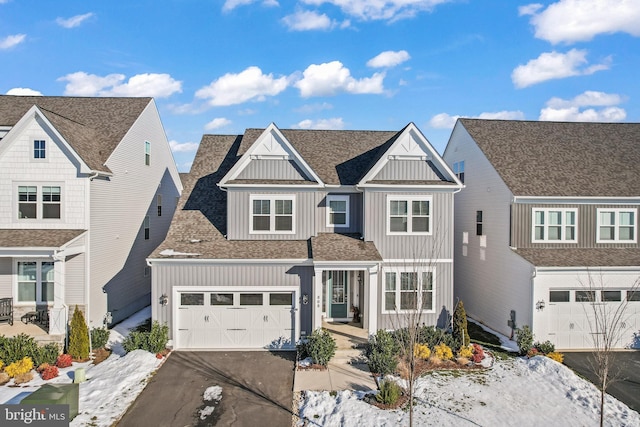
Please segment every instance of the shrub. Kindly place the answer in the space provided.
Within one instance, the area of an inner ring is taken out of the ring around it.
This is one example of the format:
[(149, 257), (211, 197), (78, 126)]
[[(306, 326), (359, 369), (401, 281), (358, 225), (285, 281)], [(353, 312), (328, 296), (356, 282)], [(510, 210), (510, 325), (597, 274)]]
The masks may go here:
[(453, 337), (463, 346), (468, 346), (470, 343), (470, 336), (469, 338), (467, 319), (466, 312), (462, 301), (458, 301), (454, 312), (453, 319)]
[(37, 347), (37, 350), (33, 356), (34, 365), (37, 366), (44, 364), (55, 365), (57, 358), (60, 354), (60, 346), (56, 343), (48, 343), (43, 346)]
[(457, 356), (463, 358), (470, 359), (472, 358), (474, 353), (473, 348), (470, 344), (466, 346), (462, 346), (458, 351)]
[(548, 340), (542, 343), (538, 342), (537, 342), (533, 345), (538, 351), (546, 355), (550, 353), (555, 352), (555, 345), (551, 342)]
[(531, 347), (533, 348), (530, 348), (526, 355), (527, 355), (527, 357), (531, 358), (536, 356), (540, 354), (539, 353), (538, 351), (535, 347)]
[(0, 336), (0, 360), (3, 360), (7, 365), (21, 360), (26, 357), (31, 357), (33, 361), (34, 356), (38, 351), (38, 346), (34, 338), (24, 333), (22, 333), (14, 337), (8, 337)]
[(10, 381), (10, 379), (9, 375), (5, 372), (0, 372), (0, 385), (3, 385)]
[(517, 337), (516, 341), (520, 351), (520, 355), (526, 355), (533, 346), (533, 338), (534, 340), (533, 334), (529, 326), (526, 325), (521, 328), (517, 328)]
[(473, 345), (472, 343), (473, 351), (473, 355), (472, 359), (474, 363), (480, 363), (484, 358), (484, 351), (482, 347), (478, 344), (474, 343)]
[(431, 353), (430, 348), (423, 344), (415, 344), (414, 349), (414, 357), (426, 360), (430, 357)]
[(398, 362), (397, 356), (399, 352), (399, 348), (392, 334), (384, 330), (378, 330), (376, 334), (371, 337), (367, 345), (365, 354), (369, 361), (369, 367), (372, 372), (384, 375), (395, 372)]
[(47, 365), (47, 367), (42, 371), (41, 376), (43, 380), (49, 380), (54, 378), (58, 376), (59, 372), (58, 367), (49, 365)]
[(100, 348), (104, 348), (108, 342), (110, 331), (105, 327), (98, 328), (92, 328), (90, 333), (91, 341), (91, 346), (94, 351)]
[(442, 329), (437, 328), (433, 326), (423, 326), (418, 331), (417, 341), (422, 344), (425, 344), (427, 347), (432, 348), (441, 343), (445, 344), (451, 348), (459, 348), (461, 344), (458, 341), (452, 334)]
[(76, 360), (86, 360), (89, 356), (89, 331), (82, 311), (76, 306), (72, 317), (70, 329), (68, 353)]
[(400, 386), (396, 383), (390, 380), (386, 380), (381, 383), (379, 392), (376, 396), (376, 400), (380, 403), (387, 405), (394, 405), (398, 400), (400, 396), (402, 391)]
[(2, 360), (0, 360), (0, 370), (1, 372), (3, 365), (4, 367), (4, 364)]
[(34, 376), (33, 372), (29, 371), (30, 372), (21, 373), (15, 376), (14, 380), (14, 384), (18, 385), (21, 384), (26, 383), (32, 380)]
[(165, 350), (168, 340), (168, 327), (166, 324), (162, 325), (158, 322), (154, 321), (151, 327), (151, 330), (147, 332), (143, 331), (132, 331), (124, 340), (122, 344), (125, 351), (130, 352), (139, 349), (141, 349), (155, 354)]
[(30, 372), (33, 368), (33, 362), (30, 357), (26, 357), (21, 360), (14, 362), (5, 367), (5, 371), (11, 378), (15, 378), (16, 376)]
[(72, 356), (68, 354), (62, 354), (58, 356), (58, 357), (55, 364), (58, 368), (66, 368), (72, 366)]
[(317, 329), (309, 336), (307, 341), (304, 345), (304, 348), (307, 355), (312, 358), (314, 362), (323, 366), (326, 366), (331, 359), (335, 354), (337, 344), (329, 332), (325, 330)]
[(562, 353), (553, 351), (555, 352), (550, 352), (546, 354), (546, 356), (559, 363), (563, 363), (564, 357), (564, 356)]
[(457, 363), (463, 366), (464, 366), (468, 365), (470, 361), (469, 358), (463, 357), (457, 357), (456, 360)]
[(434, 347), (434, 353), (436, 357), (442, 360), (448, 360), (453, 359), (453, 355), (452, 351), (450, 347), (443, 343), (441, 343)]

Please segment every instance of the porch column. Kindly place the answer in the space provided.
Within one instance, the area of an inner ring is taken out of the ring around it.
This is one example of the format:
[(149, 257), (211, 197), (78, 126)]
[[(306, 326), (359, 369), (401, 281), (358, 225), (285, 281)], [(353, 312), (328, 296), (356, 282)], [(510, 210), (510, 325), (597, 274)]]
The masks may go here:
[(314, 268), (313, 297), (313, 310), (312, 329), (314, 330), (322, 328), (322, 297), (323, 293), (322, 290), (322, 274), (323, 270), (318, 268)]
[(66, 322), (67, 324), (66, 308), (64, 304), (65, 296), (65, 286), (64, 282), (65, 274), (65, 263), (64, 259), (57, 259), (54, 255), (54, 297), (53, 306), (50, 310), (49, 317), (49, 334), (55, 335), (58, 334), (66, 334)]
[(377, 331), (378, 301), (378, 265), (368, 270), (369, 274), (369, 281), (368, 286), (365, 286), (365, 301), (368, 301), (367, 308), (368, 312), (364, 318), (368, 321), (366, 327), (369, 335), (374, 335)]

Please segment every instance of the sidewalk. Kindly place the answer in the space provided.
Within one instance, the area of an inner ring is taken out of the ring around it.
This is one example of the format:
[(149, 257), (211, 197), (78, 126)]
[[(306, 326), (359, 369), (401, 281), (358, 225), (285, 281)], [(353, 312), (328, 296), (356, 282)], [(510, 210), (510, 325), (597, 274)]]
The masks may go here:
[(366, 331), (350, 325), (326, 323), (322, 326), (331, 333), (337, 344), (336, 354), (328, 364), (328, 369), (323, 371), (296, 370), (294, 380), (294, 391), (311, 390), (321, 391), (356, 390), (365, 391), (378, 389), (366, 362), (364, 354), (364, 345), (367, 341)]

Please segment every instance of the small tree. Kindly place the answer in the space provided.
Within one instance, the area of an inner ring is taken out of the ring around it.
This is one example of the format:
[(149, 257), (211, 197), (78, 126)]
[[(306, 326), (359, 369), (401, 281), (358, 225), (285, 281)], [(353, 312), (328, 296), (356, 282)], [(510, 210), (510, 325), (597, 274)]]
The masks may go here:
[(90, 344), (89, 331), (83, 314), (76, 305), (71, 322), (68, 353), (76, 360), (83, 360), (89, 358)]
[(468, 326), (466, 312), (464, 308), (463, 302), (459, 300), (456, 306), (453, 317), (453, 335), (463, 346), (468, 347), (470, 343), (470, 339), (468, 331)]

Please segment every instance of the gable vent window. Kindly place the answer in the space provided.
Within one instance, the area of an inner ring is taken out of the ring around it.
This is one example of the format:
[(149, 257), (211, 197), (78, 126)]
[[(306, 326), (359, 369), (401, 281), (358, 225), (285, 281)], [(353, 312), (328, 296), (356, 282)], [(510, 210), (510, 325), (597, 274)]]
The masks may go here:
[(46, 142), (43, 140), (34, 140), (34, 159), (45, 159), (46, 157)]
[(483, 235), (483, 211), (476, 211), (476, 235), (480, 236)]
[(145, 153), (144, 151), (145, 159), (144, 157), (145, 165), (149, 166), (150, 164), (150, 159), (151, 153), (150, 142), (146, 141), (145, 142), (144, 147)]

